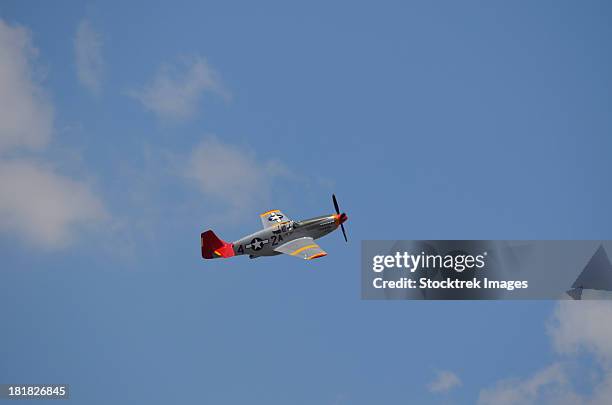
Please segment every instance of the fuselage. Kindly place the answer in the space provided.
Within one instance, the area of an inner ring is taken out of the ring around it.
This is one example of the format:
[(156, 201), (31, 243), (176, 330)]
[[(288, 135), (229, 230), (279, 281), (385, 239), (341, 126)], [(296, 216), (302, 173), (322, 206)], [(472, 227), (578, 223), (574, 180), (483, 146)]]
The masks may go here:
[(261, 256), (271, 256), (281, 254), (273, 249), (295, 239), (306, 237), (317, 239), (328, 234), (336, 229), (340, 226), (340, 220), (339, 215), (331, 214), (312, 218), (300, 221), (285, 221), (246, 236), (238, 240), (233, 243), (233, 248), (235, 255), (242, 255), (246, 254), (253, 258)]

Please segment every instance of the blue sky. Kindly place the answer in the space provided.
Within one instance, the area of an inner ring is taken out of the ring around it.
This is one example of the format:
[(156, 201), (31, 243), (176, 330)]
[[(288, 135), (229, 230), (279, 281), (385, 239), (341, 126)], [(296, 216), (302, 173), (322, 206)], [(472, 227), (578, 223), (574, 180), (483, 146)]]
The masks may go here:
[[(389, 2), (367, 6), (350, 3), (205, 4), (200, 2), (103, 2), (97, 3), (4, 1), (0, 8), (0, 249), (0, 313), (5, 324), (0, 340), (0, 382), (69, 382), (73, 403), (350, 404), (393, 403), (557, 403), (561, 394), (575, 403), (598, 403), (611, 385), (612, 330), (599, 327), (611, 312), (606, 302), (586, 308), (551, 302), (368, 302), (359, 300), (360, 239), (610, 239), (612, 195), (607, 174), (611, 171), (612, 9), (607, 2)], [(296, 219), (332, 212), (332, 191), (348, 215), (348, 246), (337, 233), (320, 241), (329, 256), (312, 263), (285, 257), (204, 262), (199, 255), (199, 233), (211, 227), (229, 242), (259, 228), (259, 213), (276, 207)]]

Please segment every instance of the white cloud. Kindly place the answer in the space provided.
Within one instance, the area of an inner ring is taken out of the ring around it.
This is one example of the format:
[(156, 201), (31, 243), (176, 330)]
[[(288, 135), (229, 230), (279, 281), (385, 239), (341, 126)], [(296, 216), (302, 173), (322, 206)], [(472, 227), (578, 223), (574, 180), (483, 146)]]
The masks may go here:
[(104, 62), (102, 56), (102, 42), (99, 34), (93, 28), (89, 20), (83, 19), (78, 25), (74, 43), (77, 75), (79, 82), (93, 93), (97, 95), (100, 91), (102, 77), (104, 69)]
[(2, 192), (0, 196), (0, 230), (8, 232), (15, 232), (28, 240), (42, 247), (51, 248), (62, 247), (71, 242), (75, 228), (102, 220), (106, 216), (102, 205), (86, 185), (57, 174), (51, 170), (33, 162), (22, 160), (0, 161), (0, 188)]
[[(548, 327), (553, 346), (559, 355), (563, 356), (568, 360), (562, 364), (558, 362), (524, 379), (515, 379), (500, 381), (494, 387), (481, 390), (478, 404), (485, 405), (541, 404), (596, 405), (609, 404), (612, 397), (612, 328), (609, 322), (612, 317), (612, 302), (604, 300), (598, 301), (568, 301), (558, 302)], [(597, 365), (589, 368), (593, 375), (586, 383), (590, 383), (590, 390), (583, 392), (577, 391), (572, 381), (581, 375), (571, 371), (579, 365), (576, 361), (579, 354), (590, 355)]]
[[(43, 247), (54, 248), (65, 246), (73, 239), (76, 228), (98, 221), (105, 216), (103, 206), (86, 185), (60, 175), (39, 163), (23, 159), (9, 159), (0, 157), (0, 231)], [(29, 32), (21, 26), (10, 26), (0, 19), (0, 152), (13, 152), (20, 149), (41, 149), (46, 145), (53, 131), (53, 108), (45, 98), (41, 88), (34, 78), (34, 64), (37, 52), (32, 43)]]
[(206, 195), (226, 205), (232, 210), (239, 210), (250, 204), (266, 200), (269, 193), (271, 181), (277, 178), (289, 176), (288, 170), (281, 164), (275, 161), (260, 162), (249, 152), (229, 144), (225, 144), (213, 137), (208, 137), (195, 147), (188, 161), (184, 175), (195, 182), (200, 190)]
[(526, 404), (553, 403), (557, 404), (562, 403), (566, 400), (570, 400), (573, 396), (569, 390), (567, 377), (561, 363), (557, 363), (537, 372), (532, 376), (523, 380), (519, 379), (509, 379), (498, 382), (494, 387), (487, 389), (483, 389), (480, 393), (478, 404), (483, 405), (511, 405)]
[(574, 354), (583, 351), (592, 353), (602, 362), (612, 365), (612, 323), (606, 320), (612, 320), (612, 301), (588, 301), (561, 301), (557, 306), (552, 320), (549, 326), (549, 332), (552, 338), (554, 346), (558, 352), (565, 354)]
[(195, 112), (202, 95), (206, 93), (216, 94), (226, 99), (230, 99), (230, 94), (222, 85), (218, 75), (208, 64), (204, 58), (194, 57), (185, 60), (181, 70), (170, 66), (163, 66), (150, 84), (139, 90), (127, 92), (128, 94), (141, 102), (147, 108), (162, 118), (177, 119), (185, 119), (191, 117)]
[(50, 103), (46, 99), (41, 88), (35, 79), (32, 64), (37, 55), (37, 50), (33, 47), (29, 31), (20, 26), (11, 26), (0, 19), (0, 152), (10, 148), (21, 147), (33, 149), (39, 149), (47, 143), (51, 135), (53, 124), (53, 110)]
[(438, 393), (439, 392), (445, 392), (451, 390), (451, 389), (461, 385), (461, 380), (454, 372), (441, 370), (436, 372), (436, 377), (433, 381), (429, 383), (427, 387), (430, 392)]
[(612, 396), (612, 373), (605, 371), (596, 376), (595, 381), (592, 385), (590, 394), (578, 392), (572, 382), (572, 376), (569, 371), (572, 367), (566, 364), (556, 363), (544, 369), (525, 379), (511, 379), (498, 382), (494, 387), (481, 390), (478, 402), (479, 405), (588, 405), (608, 405)]

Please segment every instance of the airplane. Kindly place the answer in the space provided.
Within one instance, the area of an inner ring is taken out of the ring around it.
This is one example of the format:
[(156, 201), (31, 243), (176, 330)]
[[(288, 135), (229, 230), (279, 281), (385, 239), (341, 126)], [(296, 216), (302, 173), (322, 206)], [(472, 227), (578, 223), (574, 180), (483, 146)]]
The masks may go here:
[(341, 213), (336, 197), (332, 195), (333, 202), (336, 214), (326, 215), (295, 222), (279, 210), (271, 210), (259, 215), (263, 225), (263, 229), (242, 238), (232, 243), (222, 241), (211, 229), (201, 233), (201, 253), (203, 259), (228, 258), (241, 255), (247, 255), (252, 259), (264, 256), (272, 256), (284, 254), (308, 260), (319, 258), (328, 255), (314, 240), (326, 235), (340, 227), (347, 243), (348, 241), (343, 223), (348, 219), (346, 213)]

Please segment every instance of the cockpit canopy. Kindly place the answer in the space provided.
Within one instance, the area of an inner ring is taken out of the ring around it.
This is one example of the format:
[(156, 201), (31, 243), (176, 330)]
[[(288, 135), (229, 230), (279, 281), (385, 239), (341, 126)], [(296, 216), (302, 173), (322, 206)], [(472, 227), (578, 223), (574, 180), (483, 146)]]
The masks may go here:
[(321, 217), (317, 217), (304, 220), (300, 221), (294, 221), (293, 224), (293, 229), (297, 228), (312, 225), (318, 224), (322, 219), (328, 218), (328, 216), (319, 216)]

